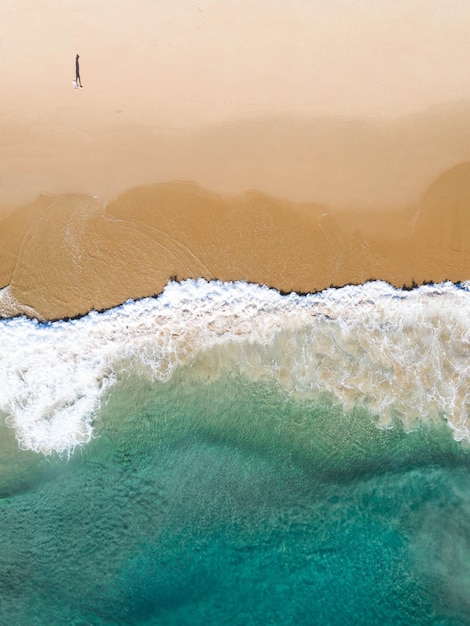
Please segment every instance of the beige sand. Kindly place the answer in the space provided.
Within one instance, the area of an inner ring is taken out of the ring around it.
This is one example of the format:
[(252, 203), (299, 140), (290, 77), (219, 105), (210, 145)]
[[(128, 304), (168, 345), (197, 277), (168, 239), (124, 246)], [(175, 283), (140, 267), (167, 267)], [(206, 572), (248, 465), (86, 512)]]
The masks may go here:
[[(98, 195), (105, 202), (138, 185), (182, 179), (195, 180), (204, 187), (221, 193), (242, 194), (251, 188), (295, 202), (314, 202), (330, 206), (380, 209), (397, 208), (417, 203), (426, 187), (444, 171), (470, 158), (470, 83), (466, 66), (470, 17), (467, 0), (421, 0), (405, 3), (366, 0), (318, 2), (297, 0), (292, 7), (290, 2), (223, 0), (139, 0), (138, 5), (130, 0), (65, 2), (61, 0), (11, 0), (0, 3), (2, 97), (0, 101), (0, 212), (34, 202), (41, 193)], [(77, 51), (80, 55), (83, 89), (72, 89)]]
[(254, 192), (239, 196), (219, 195), (187, 182), (164, 183), (133, 189), (105, 206), (99, 199), (84, 195), (42, 196), (33, 204), (14, 211), (0, 222), (0, 281), (3, 288), (2, 315), (25, 313), (44, 320), (83, 314), (92, 309), (109, 308), (126, 300), (159, 293), (171, 277), (178, 279), (203, 277), (225, 280), (244, 280), (268, 285), (283, 291), (311, 292), (335, 285), (364, 282), (369, 279), (384, 279), (397, 286), (425, 281), (464, 280), (470, 278), (470, 245), (468, 241), (470, 206), (470, 162), (451, 169), (430, 186), (417, 206), (401, 211), (333, 211), (319, 205), (294, 204)]
[[(444, 6), (440, 0), (327, 2), (272, 2), (139, 0), (138, 6), (129, 0), (64, 2), (57, 0), (0, 2), (2, 81), (0, 109), (0, 263), (1, 311), (5, 316), (23, 312), (43, 319), (70, 316), (115, 305), (125, 300), (160, 292), (170, 276), (249, 280), (289, 290), (311, 291), (379, 277), (400, 286), (414, 281), (470, 278), (468, 233), (470, 141), (470, 83), (466, 66), (470, 17), (467, 0), (453, 0)], [(83, 89), (73, 89), (75, 53), (80, 54)], [(200, 184), (178, 183), (174, 180), (192, 180)]]
[[(252, 189), (296, 202), (314, 202), (332, 207), (376, 210), (397, 209), (418, 203), (424, 191), (441, 173), (462, 162), (470, 161), (470, 102), (431, 108), (414, 115), (379, 120), (326, 116), (321, 117), (290, 115), (227, 119), (222, 123), (186, 128), (163, 127), (149, 115), (137, 123), (127, 118), (125, 112), (105, 111), (89, 97), (86, 87), (77, 94), (70, 88), (76, 101), (74, 106), (60, 108), (46, 121), (24, 118), (20, 121), (6, 121), (3, 125), (0, 105), (0, 214), (18, 206), (31, 203), (43, 192), (58, 194), (82, 193), (100, 196), (103, 203), (136, 186), (176, 180), (194, 180), (204, 187), (225, 194), (242, 194)], [(121, 96), (124, 107), (128, 95)]]

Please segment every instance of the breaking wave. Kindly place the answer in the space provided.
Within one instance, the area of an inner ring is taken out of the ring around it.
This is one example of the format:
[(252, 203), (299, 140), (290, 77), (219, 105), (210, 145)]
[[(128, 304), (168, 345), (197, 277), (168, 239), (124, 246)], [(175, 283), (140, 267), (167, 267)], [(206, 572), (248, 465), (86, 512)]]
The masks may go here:
[(456, 441), (470, 441), (470, 285), (446, 283), (421, 287), (411, 291), (398, 290), (382, 281), (328, 290), (312, 295), (282, 295), (272, 289), (251, 284), (192, 280), (168, 285), (160, 297), (131, 301), (103, 313), (92, 312), (80, 319), (45, 324), (23, 317), (0, 321), (0, 408), (8, 425), (14, 428), (20, 447), (48, 454), (52, 452), (64, 453), (92, 440), (94, 420), (98, 417), (101, 402), (118, 381), (129, 375), (162, 381), (170, 380), (178, 367), (190, 366), (191, 375), (212, 379), (227, 370), (252, 378), (273, 380), (286, 392), (309, 402), (326, 393), (347, 410), (362, 404), (376, 417), (378, 427), (391, 427), (397, 419), (409, 430), (419, 423), (446, 419)]

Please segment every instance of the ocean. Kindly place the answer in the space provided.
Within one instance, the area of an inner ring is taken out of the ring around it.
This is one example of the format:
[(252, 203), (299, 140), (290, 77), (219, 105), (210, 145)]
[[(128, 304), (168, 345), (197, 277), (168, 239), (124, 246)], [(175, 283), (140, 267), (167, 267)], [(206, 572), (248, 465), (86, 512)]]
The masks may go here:
[(312, 295), (284, 294), (255, 284), (190, 281), (170, 282), (159, 297), (127, 302), (114, 309), (74, 319), (44, 323), (22, 317), (0, 320), (0, 624), (5, 626), (218, 625), (470, 625), (470, 284), (442, 283), (402, 291), (380, 281), (328, 290)]

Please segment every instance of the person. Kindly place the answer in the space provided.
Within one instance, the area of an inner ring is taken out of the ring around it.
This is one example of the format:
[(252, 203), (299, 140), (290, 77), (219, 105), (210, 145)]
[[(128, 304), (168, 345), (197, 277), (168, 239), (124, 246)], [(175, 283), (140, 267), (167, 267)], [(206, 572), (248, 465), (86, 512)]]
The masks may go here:
[(76, 84), (82, 87), (80, 76), (79, 65), (79, 56), (80, 55), (76, 54)]

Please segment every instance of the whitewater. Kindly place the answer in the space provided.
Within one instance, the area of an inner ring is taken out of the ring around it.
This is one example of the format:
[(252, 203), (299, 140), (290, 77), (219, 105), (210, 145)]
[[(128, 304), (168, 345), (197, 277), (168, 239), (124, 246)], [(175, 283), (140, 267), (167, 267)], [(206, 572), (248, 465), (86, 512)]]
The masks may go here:
[(346, 411), (362, 405), (373, 415), (378, 428), (390, 428), (398, 421), (408, 431), (423, 423), (446, 421), (456, 441), (470, 442), (470, 283), (426, 285), (406, 292), (379, 281), (362, 285), (332, 288), (313, 295), (281, 294), (274, 289), (242, 282), (228, 283), (200, 280), (170, 282), (160, 296), (130, 302), (101, 313), (93, 311), (82, 318), (45, 323), (24, 317), (0, 320), (0, 412), (9, 427), (13, 428), (20, 448), (48, 455), (52, 453), (71, 454), (75, 448), (91, 441), (102, 404), (108, 400), (118, 382), (133, 377), (162, 382), (170, 381), (178, 369), (185, 368), (200, 381), (213, 380), (227, 372), (257, 380), (273, 381), (284, 392), (303, 401), (315, 401), (326, 394)]

